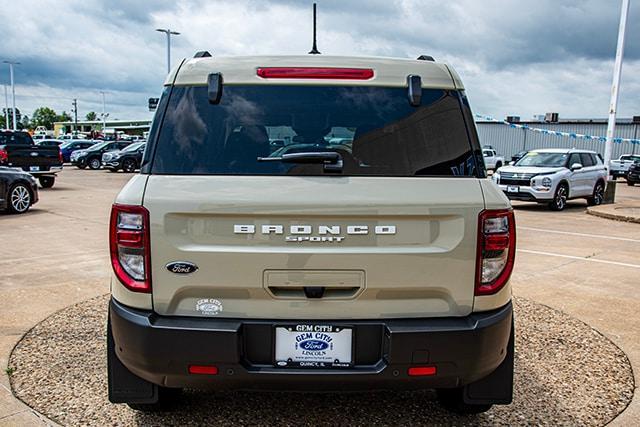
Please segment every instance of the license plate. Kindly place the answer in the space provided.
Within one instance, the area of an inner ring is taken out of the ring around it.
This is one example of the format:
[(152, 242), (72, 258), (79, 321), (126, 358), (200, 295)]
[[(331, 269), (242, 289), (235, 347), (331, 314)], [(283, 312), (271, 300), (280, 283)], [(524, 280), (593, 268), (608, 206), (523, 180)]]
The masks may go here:
[(507, 192), (510, 192), (515, 193), (519, 192), (519, 186), (507, 186)]
[(39, 171), (40, 169), (40, 167), (38, 166), (30, 166), (29, 169), (29, 171), (33, 172), (35, 171)]
[(315, 325), (302, 324), (290, 326), (275, 327), (275, 365), (281, 367), (300, 367), (321, 368), (348, 367), (352, 365), (352, 354), (353, 332), (352, 328), (327, 325)]

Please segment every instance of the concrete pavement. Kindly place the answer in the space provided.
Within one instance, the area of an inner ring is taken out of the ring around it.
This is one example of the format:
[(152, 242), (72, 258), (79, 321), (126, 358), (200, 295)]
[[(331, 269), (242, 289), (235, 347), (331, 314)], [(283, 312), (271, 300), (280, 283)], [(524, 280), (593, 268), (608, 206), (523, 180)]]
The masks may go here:
[[(28, 215), (14, 216), (0, 215), (0, 227), (3, 243), (0, 249), (0, 265), (3, 271), (0, 289), (0, 425), (42, 425), (47, 422), (12, 396), (8, 388), (9, 382), (5, 369), (12, 348), (29, 328), (63, 307), (108, 292), (109, 269), (107, 241), (107, 219), (111, 202), (119, 189), (128, 179), (129, 175), (67, 168), (53, 189), (41, 191), (41, 200)], [(531, 204), (515, 204), (518, 229), (518, 253), (513, 281), (514, 293), (559, 309), (595, 327), (625, 351), (632, 364), (638, 385), (640, 369), (640, 294), (636, 291), (640, 270), (640, 224), (613, 221), (588, 215), (584, 201), (574, 201), (565, 212), (550, 212), (544, 207)], [(637, 424), (640, 419), (640, 403), (637, 392), (630, 407), (615, 421), (614, 425)], [(640, 201), (640, 187), (618, 186), (619, 200)]]

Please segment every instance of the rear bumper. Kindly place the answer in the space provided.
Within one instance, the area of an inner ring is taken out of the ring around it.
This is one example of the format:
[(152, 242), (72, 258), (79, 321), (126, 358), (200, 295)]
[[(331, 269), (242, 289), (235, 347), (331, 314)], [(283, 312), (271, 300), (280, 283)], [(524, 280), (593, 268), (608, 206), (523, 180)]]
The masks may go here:
[(102, 161), (102, 166), (106, 168), (115, 169), (119, 169), (121, 166), (119, 160), (112, 161), (114, 160), (111, 161)]
[(50, 166), (48, 170), (40, 171), (29, 171), (27, 172), (36, 177), (39, 176), (54, 175), (58, 173), (62, 172), (64, 166), (60, 165), (58, 166)]
[(513, 192), (509, 191), (510, 187), (514, 187), (508, 185), (498, 184), (499, 187), (510, 200), (528, 201), (541, 202), (548, 202), (553, 200), (554, 192), (550, 189), (546, 191), (539, 191), (529, 186), (524, 186), (520, 185), (517, 192)]
[[(489, 375), (500, 365), (506, 356), (512, 325), (512, 303), (491, 312), (475, 313), (463, 318), (448, 318), (330, 321), (315, 322), (305, 321), (244, 320), (208, 318), (164, 317), (148, 312), (127, 307), (111, 299), (109, 315), (116, 353), (121, 362), (133, 373), (148, 381), (162, 386), (225, 389), (296, 390), (313, 391), (391, 389), (450, 388), (472, 383)], [(350, 326), (354, 327), (354, 366), (350, 368), (324, 369), (282, 368), (273, 365), (274, 325), (314, 323)], [(410, 366), (434, 365), (438, 371), (434, 376), (411, 377), (406, 373)], [(188, 365), (215, 365), (218, 369), (218, 375), (192, 375), (188, 373)]]

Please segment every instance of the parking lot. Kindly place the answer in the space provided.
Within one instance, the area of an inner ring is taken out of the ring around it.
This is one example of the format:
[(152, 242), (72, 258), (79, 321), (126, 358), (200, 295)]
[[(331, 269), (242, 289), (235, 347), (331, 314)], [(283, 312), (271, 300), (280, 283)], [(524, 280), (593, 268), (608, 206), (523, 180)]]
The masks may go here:
[[(107, 247), (108, 214), (112, 200), (129, 178), (129, 174), (74, 169), (66, 168), (52, 189), (41, 190), (41, 201), (26, 215), (0, 215), (3, 244), (0, 248), (0, 262), (3, 274), (0, 283), (0, 365), (7, 366), (11, 351), (23, 334), (39, 322), (63, 308), (108, 292), (110, 271)], [(550, 212), (545, 206), (515, 203), (518, 234), (518, 248), (515, 271), (512, 280), (515, 296), (557, 309), (591, 326), (608, 338), (626, 353), (636, 373), (640, 372), (640, 294), (637, 287), (640, 275), (640, 225), (609, 220), (586, 214), (586, 202), (572, 201), (564, 212)], [(3, 373), (0, 377), (0, 423), (26, 424), (37, 421), (32, 412), (12, 397), (8, 376)], [(637, 398), (616, 421), (619, 425), (628, 425), (640, 418), (640, 403)], [(640, 200), (640, 187), (629, 187), (618, 184), (618, 200)]]

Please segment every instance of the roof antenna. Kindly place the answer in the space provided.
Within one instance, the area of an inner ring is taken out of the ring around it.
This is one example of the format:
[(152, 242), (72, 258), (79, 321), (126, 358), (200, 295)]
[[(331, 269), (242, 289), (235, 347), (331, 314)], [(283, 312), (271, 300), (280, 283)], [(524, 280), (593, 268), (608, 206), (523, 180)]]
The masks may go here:
[(313, 43), (312, 50), (307, 53), (312, 54), (321, 54), (321, 52), (317, 49), (316, 32), (316, 3), (313, 3)]

